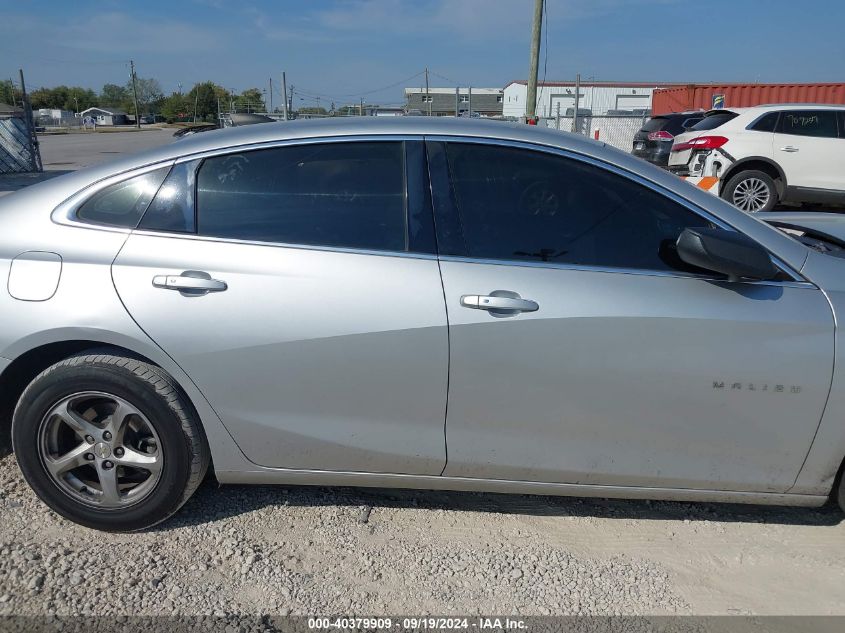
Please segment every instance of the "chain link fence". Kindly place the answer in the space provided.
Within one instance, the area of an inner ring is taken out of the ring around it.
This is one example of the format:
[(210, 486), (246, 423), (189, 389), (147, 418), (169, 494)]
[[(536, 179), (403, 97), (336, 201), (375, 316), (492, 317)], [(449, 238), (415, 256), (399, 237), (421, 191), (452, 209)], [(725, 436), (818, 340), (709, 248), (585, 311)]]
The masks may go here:
[(633, 115), (579, 116), (577, 120), (570, 116), (551, 117), (541, 119), (541, 124), (551, 128), (583, 135), (601, 141), (629, 153), (632, 149), (634, 136), (642, 127), (648, 117), (648, 115)]

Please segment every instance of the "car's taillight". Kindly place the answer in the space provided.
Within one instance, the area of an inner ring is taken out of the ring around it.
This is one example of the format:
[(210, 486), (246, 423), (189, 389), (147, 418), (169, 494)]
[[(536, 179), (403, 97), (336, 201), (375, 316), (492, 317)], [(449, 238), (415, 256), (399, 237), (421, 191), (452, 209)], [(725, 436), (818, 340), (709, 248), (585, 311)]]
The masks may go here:
[(649, 141), (671, 141), (674, 139), (674, 135), (666, 131), (660, 130), (662, 131), (650, 132), (647, 137)]
[(672, 151), (680, 151), (702, 149), (716, 149), (721, 147), (727, 143), (729, 139), (721, 136), (701, 136), (686, 142), (677, 143), (672, 146)]

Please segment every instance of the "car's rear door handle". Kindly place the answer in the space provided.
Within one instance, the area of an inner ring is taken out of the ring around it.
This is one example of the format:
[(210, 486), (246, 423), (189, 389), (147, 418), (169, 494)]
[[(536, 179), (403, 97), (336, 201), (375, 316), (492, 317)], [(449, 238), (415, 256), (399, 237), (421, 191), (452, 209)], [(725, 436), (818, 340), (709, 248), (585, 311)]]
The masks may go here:
[(781, 150), (782, 151), (791, 153), (800, 151), (798, 150), (800, 149), (794, 146), (789, 145), (780, 148)]
[(227, 290), (228, 286), (224, 281), (213, 279), (206, 273), (194, 271), (187, 271), (179, 275), (157, 275), (153, 277), (153, 286), (159, 288), (177, 290), (194, 294), (204, 294), (210, 292), (221, 292)]
[(493, 311), (532, 312), (539, 310), (539, 305), (535, 301), (514, 297), (490, 295), (465, 295), (461, 297), (461, 305), (469, 308)]

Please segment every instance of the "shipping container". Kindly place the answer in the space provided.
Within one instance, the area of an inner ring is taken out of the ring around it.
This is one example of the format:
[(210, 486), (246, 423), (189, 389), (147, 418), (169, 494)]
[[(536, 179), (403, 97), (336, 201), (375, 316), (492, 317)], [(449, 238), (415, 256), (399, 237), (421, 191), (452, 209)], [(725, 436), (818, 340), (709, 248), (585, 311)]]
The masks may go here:
[(765, 104), (804, 103), (845, 104), (845, 83), (815, 83), (813, 84), (691, 84), (684, 86), (656, 90), (653, 94), (652, 107), (653, 114), (662, 114), (700, 109), (709, 110), (715, 107), (733, 108), (753, 106)]

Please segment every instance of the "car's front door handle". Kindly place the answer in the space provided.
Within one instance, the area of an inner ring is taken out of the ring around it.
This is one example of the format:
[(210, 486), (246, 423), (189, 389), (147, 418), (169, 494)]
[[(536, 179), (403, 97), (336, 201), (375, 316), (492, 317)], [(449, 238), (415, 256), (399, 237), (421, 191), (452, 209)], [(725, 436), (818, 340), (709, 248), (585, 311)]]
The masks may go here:
[(153, 279), (153, 286), (159, 288), (176, 290), (194, 293), (221, 292), (227, 290), (227, 285), (224, 281), (213, 279), (206, 273), (198, 273), (188, 274), (184, 273), (180, 275), (156, 275)]
[(461, 305), (469, 308), (493, 311), (532, 312), (539, 310), (539, 305), (535, 301), (519, 298), (505, 296), (487, 295), (465, 295), (461, 297)]
[(791, 153), (800, 151), (798, 150), (800, 149), (794, 146), (789, 145), (780, 148), (781, 150), (782, 151)]

